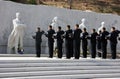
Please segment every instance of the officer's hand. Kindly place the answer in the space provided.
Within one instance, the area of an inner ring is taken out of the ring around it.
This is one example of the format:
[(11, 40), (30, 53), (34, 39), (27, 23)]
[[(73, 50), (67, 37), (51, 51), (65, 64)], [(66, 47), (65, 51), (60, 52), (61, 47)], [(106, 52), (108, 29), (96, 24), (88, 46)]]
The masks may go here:
[(35, 36), (32, 36), (33, 39), (35, 39)]

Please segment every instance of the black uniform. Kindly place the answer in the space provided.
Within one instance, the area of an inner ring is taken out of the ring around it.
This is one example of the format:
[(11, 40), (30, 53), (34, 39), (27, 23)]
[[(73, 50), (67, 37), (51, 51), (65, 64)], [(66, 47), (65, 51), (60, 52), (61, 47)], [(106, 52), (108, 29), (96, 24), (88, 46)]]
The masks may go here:
[(53, 34), (56, 32), (52, 29), (51, 29), (47, 31), (49, 33), (44, 35), (46, 35), (47, 38), (48, 36), (48, 41), (49, 53), (49, 57), (52, 58), (53, 57), (53, 53), (54, 41)]
[(117, 43), (118, 31), (114, 31), (110, 33), (110, 38), (109, 36), (111, 50), (112, 55), (112, 59), (116, 59), (116, 49)]
[(37, 31), (35, 36), (32, 37), (35, 39), (36, 51), (36, 56), (39, 57), (40, 57), (41, 53), (41, 45), (42, 39), (42, 35), (44, 32), (45, 31), (39, 32), (41, 31)]
[(75, 59), (79, 59), (80, 55), (80, 45), (81, 41), (80, 36), (82, 32), (82, 30), (81, 29), (78, 29), (74, 30), (74, 51)]
[(97, 49), (98, 51), (97, 50), (98, 57), (101, 57), (101, 36), (100, 38), (101, 32), (99, 35), (98, 33), (97, 40)]
[(63, 53), (62, 50), (63, 38), (64, 31), (60, 30), (62, 31), (57, 31), (56, 40), (57, 38), (57, 44), (58, 54), (58, 58), (62, 58)]
[(109, 34), (109, 32), (105, 31), (101, 33), (101, 44), (102, 54), (102, 58), (106, 59), (107, 55), (107, 37)]
[(83, 32), (82, 35), (81, 39), (82, 37), (82, 48), (83, 54), (83, 58), (86, 58), (87, 56), (87, 50), (88, 40), (87, 42), (88, 36), (88, 32)]
[(66, 58), (70, 58), (73, 57), (73, 31), (71, 30), (67, 30), (65, 34), (65, 40), (66, 52)]
[(91, 49), (91, 57), (94, 58), (96, 57), (96, 39), (98, 35), (98, 33), (96, 32), (94, 33), (92, 33), (90, 37)]

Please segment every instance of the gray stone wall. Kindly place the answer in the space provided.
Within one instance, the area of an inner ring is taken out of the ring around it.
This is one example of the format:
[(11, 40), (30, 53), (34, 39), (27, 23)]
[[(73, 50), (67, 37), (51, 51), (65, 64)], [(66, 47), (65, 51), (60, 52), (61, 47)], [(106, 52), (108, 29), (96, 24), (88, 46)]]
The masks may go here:
[[(15, 13), (18, 12), (22, 13), (21, 14), (21, 17), (24, 23), (27, 25), (25, 33), (24, 42), (25, 53), (35, 53), (35, 49), (34, 46), (35, 42), (32, 38), (31, 36), (34, 35), (35, 31), (36, 31), (36, 27), (39, 26), (44, 30), (46, 31), (49, 24), (51, 24), (51, 20), (56, 16), (58, 16), (61, 21), (65, 23), (59, 25), (63, 26), (65, 28), (66, 25), (69, 24), (74, 28), (74, 25), (77, 23), (81, 24), (80, 20), (83, 18), (86, 18), (86, 23), (85, 23), (88, 28), (89, 33), (90, 31), (90, 29), (94, 28), (98, 29), (99, 26), (100, 28), (100, 24), (103, 20), (105, 23), (106, 28), (107, 26), (107, 30), (110, 30), (110, 27), (114, 26), (120, 29), (120, 16), (111, 14), (104, 14), (92, 12), (87, 12), (75, 10), (71, 10), (58, 8), (48, 6), (38, 5), (29, 5), (16, 3), (8, 1), (0, 1), (0, 53), (6, 53), (8, 36), (9, 36), (13, 28), (12, 21), (15, 17)], [(42, 48), (42, 53), (47, 53), (47, 47), (46, 41), (47, 43), (47, 39), (44, 35), (43, 37)], [(118, 47), (118, 52), (120, 52), (120, 41)], [(109, 46), (108, 47), (109, 49)]]

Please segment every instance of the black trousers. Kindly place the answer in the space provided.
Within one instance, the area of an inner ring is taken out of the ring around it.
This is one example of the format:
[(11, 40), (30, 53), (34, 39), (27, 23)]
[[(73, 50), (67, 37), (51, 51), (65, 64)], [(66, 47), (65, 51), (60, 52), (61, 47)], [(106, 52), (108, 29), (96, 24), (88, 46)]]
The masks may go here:
[(112, 57), (112, 59), (116, 59), (116, 51), (117, 43), (114, 43), (110, 42), (111, 51)]
[(98, 49), (97, 53), (98, 57), (101, 57), (101, 41), (99, 39), (97, 42), (97, 51)]
[(74, 40), (74, 51), (75, 59), (79, 59), (80, 55), (80, 42), (82, 42), (78, 39), (79, 40)]
[(87, 47), (88, 43), (85, 41), (86, 42), (82, 41), (82, 46), (83, 54), (83, 58), (87, 58)]
[(74, 52), (73, 47), (74, 49), (73, 44), (73, 39), (71, 42), (71, 57), (75, 56), (74, 55)]
[(58, 54), (58, 58), (62, 58), (63, 53), (62, 50), (62, 46), (63, 42), (57, 42)]
[(52, 58), (53, 58), (53, 48), (54, 42), (50, 41), (48, 41), (49, 53), (49, 57)]
[(73, 57), (73, 41), (69, 40), (68, 40), (65, 41), (66, 51), (66, 58), (68, 58), (68, 59), (72, 57)]
[(36, 41), (36, 57), (40, 57), (41, 55), (41, 41)]
[(96, 42), (92, 43), (94, 42), (91, 42), (91, 58), (96, 58)]
[(107, 58), (107, 42), (101, 42), (102, 55), (102, 58), (105, 59)]

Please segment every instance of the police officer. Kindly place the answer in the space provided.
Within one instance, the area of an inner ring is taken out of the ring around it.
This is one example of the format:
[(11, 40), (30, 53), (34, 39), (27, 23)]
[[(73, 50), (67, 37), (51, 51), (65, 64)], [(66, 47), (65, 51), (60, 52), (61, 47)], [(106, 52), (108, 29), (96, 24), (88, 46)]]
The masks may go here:
[(101, 36), (101, 29), (98, 33), (97, 40), (97, 51), (98, 57), (101, 57), (101, 39), (100, 34)]
[(73, 32), (70, 28), (70, 25), (67, 25), (67, 30), (65, 32), (65, 41), (66, 53), (66, 58), (69, 59), (72, 57), (73, 57)]
[(92, 29), (92, 33), (90, 37), (91, 49), (91, 56), (92, 58), (96, 58), (96, 39), (98, 35), (98, 34), (95, 29)]
[(44, 33), (44, 31), (41, 31), (40, 28), (39, 26), (37, 29), (36, 35), (32, 37), (35, 39), (36, 51), (36, 57), (40, 57), (41, 55), (41, 48), (42, 36)]
[(79, 59), (80, 55), (80, 45), (81, 41), (80, 36), (82, 32), (82, 31), (83, 30), (79, 29), (79, 25), (77, 24), (75, 25), (74, 36), (73, 34), (74, 40), (74, 51), (75, 59)]
[(107, 55), (107, 37), (109, 34), (108, 30), (107, 32), (105, 26), (103, 29), (102, 27), (101, 40), (101, 44), (102, 54), (102, 58), (105, 59), (106, 59)]
[(47, 37), (48, 37), (48, 41), (49, 53), (49, 58), (53, 58), (53, 51), (54, 43), (54, 39), (53, 35), (55, 32), (52, 28), (51, 24), (48, 28), (47, 34), (44, 35)]
[(64, 37), (63, 36), (64, 32), (65, 31), (61, 30), (61, 26), (59, 26), (58, 29), (57, 33), (55, 37), (57, 40), (57, 44), (58, 54), (58, 58), (62, 58), (63, 53), (62, 50), (63, 39)]
[(87, 33), (86, 28), (83, 28), (83, 32), (81, 37), (82, 39), (82, 48), (83, 54), (83, 58), (87, 58), (87, 50), (88, 40), (87, 42), (88, 36), (88, 31)]
[(111, 30), (110, 37), (109, 35), (110, 45), (112, 57), (112, 59), (116, 59), (116, 52), (117, 42), (117, 38), (119, 33), (120, 32), (116, 30), (115, 27), (112, 27)]

